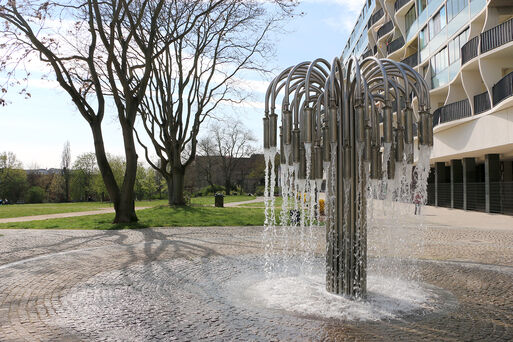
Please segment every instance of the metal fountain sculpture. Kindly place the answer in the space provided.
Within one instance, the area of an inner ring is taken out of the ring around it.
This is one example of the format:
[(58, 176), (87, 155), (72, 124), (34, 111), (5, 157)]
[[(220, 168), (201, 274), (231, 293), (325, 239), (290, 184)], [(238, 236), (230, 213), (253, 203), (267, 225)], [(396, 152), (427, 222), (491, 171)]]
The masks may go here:
[(273, 80), (267, 89), (264, 125), (264, 150), (277, 151), (278, 115), (276, 111), (277, 97), (282, 96), (280, 139), (281, 166), (291, 165), (295, 171), (292, 177), (301, 180), (307, 178), (319, 180), (326, 179), (328, 213), (326, 220), (326, 287), (329, 292), (355, 298), (366, 297), (367, 259), (367, 220), (366, 179), (390, 179), (395, 177), (395, 162), (414, 164), (414, 143), (417, 137), (417, 146), (433, 146), (433, 128), (430, 110), (428, 88), (423, 78), (410, 67), (402, 63), (387, 59), (365, 58), (360, 62), (352, 56), (344, 66), (339, 58), (334, 58), (331, 64), (323, 59), (300, 63), (284, 70)]

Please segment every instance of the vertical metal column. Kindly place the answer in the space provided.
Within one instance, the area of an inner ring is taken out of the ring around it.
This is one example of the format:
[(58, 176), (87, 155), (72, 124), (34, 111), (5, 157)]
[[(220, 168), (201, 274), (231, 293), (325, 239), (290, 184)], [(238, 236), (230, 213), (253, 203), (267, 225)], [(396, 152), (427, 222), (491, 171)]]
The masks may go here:
[(444, 203), (441, 199), (443, 190), (441, 184), (445, 183), (445, 162), (436, 162), (435, 167), (435, 206), (439, 206)]
[(462, 197), (461, 186), (463, 176), (462, 161), (458, 159), (450, 160), (450, 178), (451, 184), (451, 208), (461, 208)]
[(474, 209), (474, 197), (472, 196), (472, 192), (471, 188), (476, 180), (476, 169), (475, 158), (463, 158), (462, 164), (463, 170), (463, 209), (465, 210)]
[(499, 184), (501, 176), (500, 165), (500, 161), (499, 154), (486, 154), (485, 157), (485, 210), (487, 213), (494, 212), (500, 212), (501, 210)]

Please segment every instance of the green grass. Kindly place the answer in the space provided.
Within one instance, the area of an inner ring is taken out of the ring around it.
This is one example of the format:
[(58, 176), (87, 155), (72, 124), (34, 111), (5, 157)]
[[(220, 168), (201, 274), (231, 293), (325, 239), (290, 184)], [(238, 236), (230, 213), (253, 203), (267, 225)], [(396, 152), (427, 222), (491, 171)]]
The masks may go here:
[[(261, 202), (250, 203), (244, 204), (240, 204), (236, 207), (253, 207), (251, 208), (259, 207), (261, 208), (265, 206), (263, 201)], [(275, 200), (275, 207), (281, 207), (282, 203), (282, 198), (280, 197), (276, 197)]]
[[(191, 198), (191, 204), (196, 205), (214, 205), (215, 197), (212, 195), (209, 196), (195, 197)], [(230, 195), (224, 197), (224, 203), (229, 203), (247, 201), (256, 199), (256, 197), (254, 196), (240, 195)]]
[(242, 226), (263, 225), (264, 219), (264, 213), (262, 209), (252, 208), (219, 208), (202, 206), (184, 207), (177, 207), (159, 206), (148, 209), (137, 211), (139, 222), (132, 224), (111, 224), (115, 214), (106, 214), (54, 219), (24, 222), (17, 222), (0, 224), (0, 228), (46, 229), (92, 229), (101, 230), (133, 228), (188, 226)]
[[(26, 216), (45, 215), (52, 214), (91, 211), (107, 208), (111, 208), (114, 206), (109, 202), (78, 202), (76, 203), (53, 203), (31, 204), (22, 204), (0, 205), (0, 218), (10, 218)], [(203, 206), (214, 205), (214, 196), (206, 196), (204, 197), (191, 198), (191, 203), (196, 206)], [(163, 200), (143, 201), (136, 201), (136, 207), (153, 207), (167, 204), (167, 199), (161, 199)], [(251, 200), (257, 198), (252, 196), (225, 196), (224, 201), (225, 203)]]

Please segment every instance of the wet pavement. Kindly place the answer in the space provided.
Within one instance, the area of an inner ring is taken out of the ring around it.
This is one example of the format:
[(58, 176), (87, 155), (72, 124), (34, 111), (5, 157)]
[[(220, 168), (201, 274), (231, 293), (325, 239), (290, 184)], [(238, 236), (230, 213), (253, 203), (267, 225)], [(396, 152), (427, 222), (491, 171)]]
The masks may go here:
[[(404, 260), (404, 265), (413, 264), (422, 282), (438, 289), (435, 300), (439, 305), (430, 310), (407, 312), (394, 318), (375, 321), (330, 319), (267, 307), (258, 299), (247, 295), (244, 290), (262, 279), (262, 227), (246, 227), (163, 228), (113, 231), (53, 230), (0, 230), (0, 245), (0, 341), (233, 341), (513, 341), (513, 229), (484, 229), (443, 225), (427, 221), (421, 231), (412, 232), (411, 227), (392, 225), (385, 227), (403, 237), (400, 248), (379, 249), (391, 258)], [(372, 244), (385, 243), (379, 234), (374, 234)], [(314, 232), (322, 242), (323, 231), (321, 227)], [(318, 249), (319, 255), (323, 248), (321, 243)], [(374, 249), (368, 252), (373, 259)], [(423, 242), (419, 249), (420, 234)]]

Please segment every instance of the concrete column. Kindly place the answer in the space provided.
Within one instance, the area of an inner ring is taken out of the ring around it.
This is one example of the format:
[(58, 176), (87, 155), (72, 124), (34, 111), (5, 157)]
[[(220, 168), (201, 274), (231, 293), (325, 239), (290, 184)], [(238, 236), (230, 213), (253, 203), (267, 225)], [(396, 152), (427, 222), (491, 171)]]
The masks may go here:
[(440, 184), (445, 182), (446, 177), (445, 172), (445, 162), (436, 162), (435, 167), (435, 206), (439, 206), (440, 202), (441, 204), (440, 197)]
[(485, 210), (487, 213), (494, 212), (500, 212), (500, 192), (498, 186), (492, 186), (492, 183), (500, 182), (501, 178), (500, 163), (499, 154), (486, 154), (485, 157)]
[(506, 182), (512, 182), (513, 180), (513, 162), (511, 161), (506, 161), (502, 162), (504, 163), (503, 181)]
[(468, 211), (469, 207), (473, 209), (473, 199), (469, 195), (469, 189), (468, 183), (474, 183), (476, 180), (476, 166), (474, 158), (463, 158), (462, 163), (463, 188), (463, 209)]
[(450, 170), (451, 192), (451, 208), (461, 208), (461, 201), (462, 203), (461, 195), (462, 197), (461, 190), (461, 184), (463, 180), (463, 168), (461, 160), (451, 160), (450, 165)]

